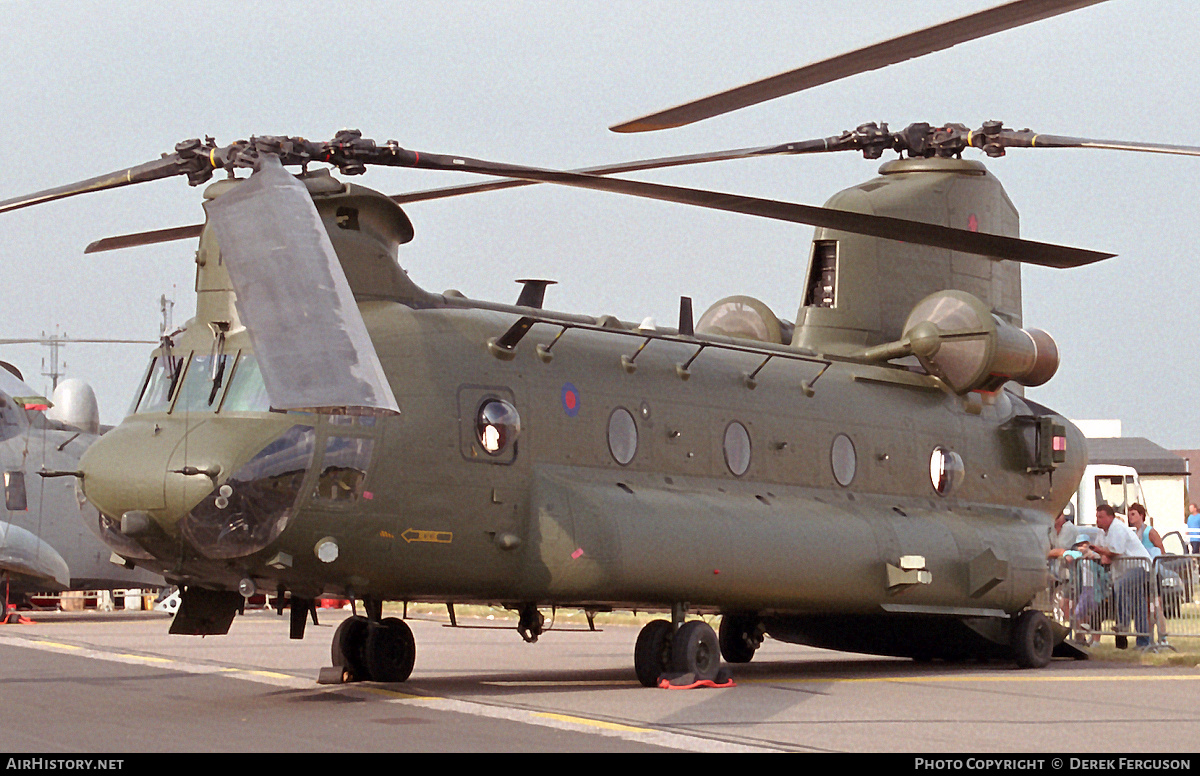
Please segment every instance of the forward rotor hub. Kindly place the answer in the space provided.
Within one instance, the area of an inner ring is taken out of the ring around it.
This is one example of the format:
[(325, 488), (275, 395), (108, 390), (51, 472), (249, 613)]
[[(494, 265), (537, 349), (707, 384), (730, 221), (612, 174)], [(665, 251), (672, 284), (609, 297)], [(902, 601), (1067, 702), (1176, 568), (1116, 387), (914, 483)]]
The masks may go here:
[(264, 155), (272, 155), (285, 165), (298, 165), (305, 168), (311, 162), (327, 163), (337, 167), (342, 174), (351, 175), (363, 174), (368, 164), (403, 166), (415, 162), (415, 155), (403, 156), (403, 151), (395, 141), (389, 141), (381, 146), (373, 140), (364, 138), (358, 130), (341, 130), (329, 142), (314, 142), (298, 137), (265, 135), (237, 141), (219, 148), (212, 137), (206, 137), (204, 141), (194, 138), (180, 142), (174, 149), (177, 157), (175, 173), (186, 175), (191, 186), (199, 185), (208, 181), (216, 169), (256, 169)]
[(826, 150), (859, 150), (866, 159), (879, 159), (886, 150), (916, 158), (938, 157), (943, 158), (960, 157), (963, 151), (971, 147), (979, 148), (990, 157), (1005, 156), (1005, 147), (1013, 145), (1030, 145), (1029, 138), (1034, 135), (1029, 129), (1018, 131), (1005, 129), (999, 121), (988, 121), (975, 131), (962, 124), (948, 124), (938, 127), (927, 123), (914, 123), (897, 132), (890, 131), (887, 124), (866, 123), (837, 137), (828, 138)]

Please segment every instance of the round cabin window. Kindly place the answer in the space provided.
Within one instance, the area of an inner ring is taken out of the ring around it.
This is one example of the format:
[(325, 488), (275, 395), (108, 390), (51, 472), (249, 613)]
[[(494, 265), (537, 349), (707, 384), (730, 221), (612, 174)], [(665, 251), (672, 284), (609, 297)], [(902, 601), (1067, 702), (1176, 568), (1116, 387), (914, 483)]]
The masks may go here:
[(741, 476), (748, 470), (751, 460), (751, 441), (747, 430), (741, 423), (734, 421), (727, 426), (724, 437), (724, 450), (725, 460), (730, 471), (736, 476)]
[(638, 437), (637, 426), (631, 414), (625, 408), (617, 408), (610, 416), (608, 426), (608, 446), (613, 457), (620, 465), (625, 465), (632, 461), (637, 451)]
[(831, 450), (831, 463), (832, 471), (837, 482), (843, 486), (848, 486), (853, 480), (856, 473), (856, 453), (853, 443), (849, 437), (844, 434), (839, 434), (834, 438)]
[(489, 399), (482, 404), (477, 414), (476, 423), (476, 433), (477, 441), (486, 453), (493, 456), (499, 456), (510, 450), (520, 434), (520, 417), (515, 407), (506, 401), (498, 399)]
[(965, 479), (965, 469), (963, 461), (959, 454), (943, 446), (938, 446), (933, 451), (930, 462), (930, 470), (931, 482), (936, 492), (940, 495), (947, 495)]

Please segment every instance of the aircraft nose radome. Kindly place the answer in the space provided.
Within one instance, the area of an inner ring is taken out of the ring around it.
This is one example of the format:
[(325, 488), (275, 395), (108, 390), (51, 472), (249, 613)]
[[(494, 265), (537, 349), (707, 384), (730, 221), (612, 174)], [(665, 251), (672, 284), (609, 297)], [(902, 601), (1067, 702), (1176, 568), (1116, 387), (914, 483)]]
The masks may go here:
[(95, 442), (82, 457), (79, 467), (83, 474), (81, 486), (86, 498), (103, 513), (118, 523), (127, 512), (147, 513), (169, 534), (175, 534), (174, 523), (214, 489), (214, 477), (223, 469), (217, 455), (194, 453), (188, 456), (187, 465), (175, 465), (178, 451), (190, 429), (177, 425), (131, 419), (112, 430)]
[(104, 435), (89, 448), (81, 459), (79, 467), (83, 475), (81, 486), (84, 494), (100, 511), (116, 519), (129, 510), (162, 510), (166, 508), (165, 489), (165, 464), (177, 440), (167, 433), (155, 432), (153, 424), (127, 422)]
[(96, 442), (81, 460), (83, 494), (125, 535), (153, 554), (169, 536), (174, 553), (178, 536), (195, 550), (208, 558), (236, 558), (255, 552), (276, 538), (290, 520), (303, 481), (311, 464), (315, 442), (315, 427), (295, 424), (290, 417), (251, 421), (235, 418), (217, 418), (198, 423), (179, 423), (170, 418), (148, 421), (134, 416)]

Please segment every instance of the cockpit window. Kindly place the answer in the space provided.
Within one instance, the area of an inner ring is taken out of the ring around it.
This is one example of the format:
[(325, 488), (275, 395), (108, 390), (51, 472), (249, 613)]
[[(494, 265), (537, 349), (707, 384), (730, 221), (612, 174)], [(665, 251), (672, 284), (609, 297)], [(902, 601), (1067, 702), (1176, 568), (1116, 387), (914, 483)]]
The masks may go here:
[(136, 392), (126, 413), (126, 417), (133, 414), (137, 411), (140, 402), (145, 391), (150, 374), (156, 363), (156, 359), (152, 358), (140, 381)]
[(320, 476), (315, 487), (314, 498), (323, 501), (346, 502), (356, 501), (363, 494), (363, 487), (370, 461), (374, 443), (371, 438), (330, 436), (326, 441)]
[(233, 373), (230, 378), (222, 411), (233, 411), (265, 412), (270, 410), (270, 401), (265, 388), (259, 366), (253, 355), (243, 352), (239, 357)]
[(174, 412), (215, 412), (220, 405), (221, 392), (229, 375), (227, 368), (231, 359), (230, 355), (194, 354), (184, 376)]
[(154, 359), (151, 366), (149, 379), (137, 409), (137, 413), (164, 412), (169, 409), (180, 375), (183, 365), (183, 358), (179, 356), (159, 356)]
[(24, 475), (24, 471), (6, 471), (4, 475), (5, 504), (8, 511), (26, 511), (28, 507)]
[(221, 486), (206, 497), (180, 522), (181, 533), (193, 547), (207, 558), (240, 558), (263, 549), (276, 539), (290, 522), (302, 484), (312, 464), (316, 435), (313, 426), (296, 425), (282, 434), (234, 472)]

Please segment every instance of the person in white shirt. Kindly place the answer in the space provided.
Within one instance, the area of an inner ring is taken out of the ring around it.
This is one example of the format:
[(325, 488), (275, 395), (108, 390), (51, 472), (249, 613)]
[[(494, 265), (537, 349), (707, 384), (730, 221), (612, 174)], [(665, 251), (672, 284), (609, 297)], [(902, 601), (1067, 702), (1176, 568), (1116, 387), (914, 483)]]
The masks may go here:
[[(1151, 556), (1143, 544), (1126, 524), (1116, 519), (1115, 511), (1111, 505), (1101, 503), (1096, 510), (1096, 524), (1103, 532), (1092, 546), (1102, 557), (1104, 563), (1112, 568), (1114, 579), (1115, 612), (1117, 630), (1122, 630), (1132, 617), (1138, 635), (1136, 639), (1138, 648), (1150, 646), (1148, 618)], [(1124, 636), (1117, 636), (1118, 649), (1128, 644)]]
[(1065, 551), (1070, 550), (1077, 542), (1077, 530), (1070, 516), (1064, 511), (1059, 514), (1054, 523), (1050, 535), (1051, 548), (1047, 556), (1051, 559), (1061, 557)]

